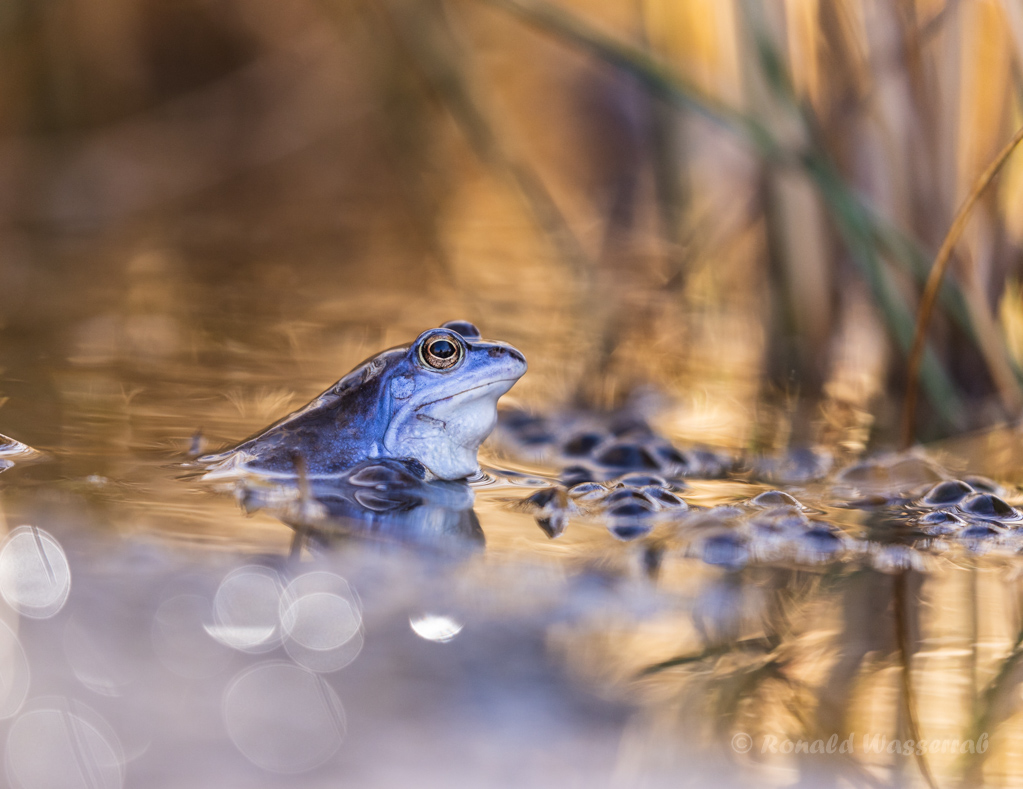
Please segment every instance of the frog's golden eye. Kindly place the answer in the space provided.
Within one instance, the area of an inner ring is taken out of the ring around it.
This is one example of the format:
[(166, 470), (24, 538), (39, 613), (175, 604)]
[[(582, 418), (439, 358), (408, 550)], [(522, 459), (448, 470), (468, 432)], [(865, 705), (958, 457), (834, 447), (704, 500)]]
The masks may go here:
[(420, 346), (419, 353), (420, 359), (425, 366), (438, 370), (447, 370), (458, 364), (463, 355), (463, 345), (451, 335), (441, 334), (430, 338)]

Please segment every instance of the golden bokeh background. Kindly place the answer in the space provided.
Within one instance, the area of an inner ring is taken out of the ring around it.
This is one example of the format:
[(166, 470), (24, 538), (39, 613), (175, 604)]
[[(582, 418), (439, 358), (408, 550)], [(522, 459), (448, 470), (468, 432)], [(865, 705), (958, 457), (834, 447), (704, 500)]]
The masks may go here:
[[(646, 388), (668, 397), (664, 429), (679, 437), (746, 450), (821, 443), (853, 452), (892, 443), (905, 381), (905, 358), (923, 279), (953, 217), (978, 176), (1020, 124), (1022, 12), (1011, 0), (660, 0), (546, 3), (540, 0), (336, 2), (116, 0), (104, 2), (7, 3), (0, 19), (0, 321), (9, 412), (23, 422), (16, 399), (38, 353), (79, 366), (115, 358), (177, 364), (203, 346), (275, 335), (287, 357), (308, 351), (322, 362), (301, 394), (338, 374), (360, 354), (458, 314), (525, 349), (534, 370), (517, 395), (528, 405), (616, 406)], [(933, 324), (916, 435), (925, 441), (1018, 417), (1023, 326), (1018, 266), (1023, 224), (1023, 159), (1016, 153), (973, 211)], [(28, 438), (47, 443), (31, 424)]]

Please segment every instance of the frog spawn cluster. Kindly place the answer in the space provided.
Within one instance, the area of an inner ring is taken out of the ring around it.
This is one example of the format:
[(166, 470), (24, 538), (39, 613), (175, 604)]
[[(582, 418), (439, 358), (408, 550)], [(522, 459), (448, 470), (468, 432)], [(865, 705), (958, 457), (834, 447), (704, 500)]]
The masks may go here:
[[(665, 525), (669, 540), (679, 540), (686, 545), (686, 553), (713, 565), (736, 569), (748, 564), (787, 561), (810, 564), (861, 556), (880, 569), (922, 567), (925, 554), (941, 552), (956, 544), (970, 551), (1023, 550), (1023, 514), (1005, 500), (1002, 488), (981, 476), (956, 479), (927, 458), (916, 455), (880, 455), (832, 473), (831, 457), (818, 452), (742, 464), (710, 450), (681, 450), (653, 432), (642, 420), (616, 417), (599, 426), (557, 428), (555, 421), (516, 412), (503, 420), (503, 431), (526, 456), (560, 465), (559, 485), (539, 489), (518, 503), (518, 508), (533, 515), (541, 529), (551, 538), (561, 535), (572, 518), (602, 519), (613, 537), (626, 541), (648, 537), (660, 523)], [(825, 520), (825, 512), (806, 505), (784, 490), (769, 490), (734, 504), (701, 509), (686, 501), (686, 478), (717, 478), (738, 475), (747, 480), (804, 483), (797, 491), (803, 497), (807, 483), (819, 483), (810, 499), (826, 502), (825, 507), (870, 511), (868, 524), (851, 532)]]
[(652, 530), (656, 520), (676, 517), (687, 512), (691, 508), (679, 494), (685, 483), (671, 482), (655, 475), (631, 472), (605, 484), (590, 480), (578, 482), (567, 487), (561, 486), (542, 488), (524, 499), (519, 508), (534, 515), (540, 528), (551, 538), (561, 536), (571, 516), (602, 514), (608, 518), (610, 532), (619, 539), (628, 540), (646, 535)]
[[(695, 507), (685, 500), (686, 478), (717, 479), (738, 472), (741, 465), (727, 455), (703, 448), (681, 449), (656, 433), (642, 418), (624, 412), (601, 419), (552, 419), (515, 411), (502, 413), (500, 437), (521, 455), (559, 465), (559, 485), (538, 490), (517, 504), (520, 510), (533, 514), (540, 528), (551, 538), (561, 535), (572, 517), (603, 517), (612, 536), (625, 542), (648, 536), (659, 523), (667, 523), (692, 537), (689, 549), (709, 563), (737, 568), (751, 560), (766, 561), (785, 558), (819, 561), (829, 559), (847, 548), (848, 539), (834, 526), (808, 516), (811, 511), (789, 494), (779, 490), (765, 492), (737, 505), (706, 509)], [(813, 454), (812, 472), (803, 471), (806, 462), (774, 461), (765, 477), (789, 476), (792, 467), (799, 466), (799, 480), (823, 476), (831, 466)]]
[(985, 541), (1010, 544), (1018, 537), (1023, 539), (1023, 513), (1009, 504), (999, 495), (1000, 489), (988, 480), (973, 478), (969, 481), (957, 479), (947, 480), (936, 484), (924, 495), (907, 507), (915, 527), (928, 537), (962, 541), (974, 547)]
[(722, 478), (735, 469), (735, 461), (726, 455), (703, 448), (682, 450), (654, 431), (642, 418), (627, 414), (612, 414), (605, 418), (561, 416), (555, 419), (515, 410), (500, 412), (497, 436), (515, 454), (555, 465), (560, 468), (560, 481), (567, 486), (583, 482), (612, 482), (632, 473), (651, 475), (674, 484), (685, 477)]
[(849, 550), (855, 543), (832, 524), (811, 517), (815, 512), (784, 491), (770, 490), (737, 504), (702, 509), (687, 503), (677, 482), (673, 484), (655, 476), (632, 473), (606, 483), (580, 482), (566, 488), (561, 486), (541, 488), (518, 503), (520, 509), (533, 515), (541, 529), (552, 539), (563, 533), (570, 519), (577, 517), (603, 518), (611, 535), (624, 542), (646, 537), (661, 523), (688, 544), (688, 554), (697, 556), (710, 564), (736, 569), (749, 563), (789, 560), (812, 563), (830, 560)]
[(832, 560), (857, 548), (856, 542), (833, 525), (814, 516), (819, 514), (783, 491), (768, 490), (737, 505), (710, 508), (691, 519), (686, 528), (699, 536), (691, 544), (689, 553), (697, 556), (707, 563), (731, 569), (737, 569), (751, 562), (762, 563), (793, 561), (804, 564), (814, 564)]
[[(785, 491), (769, 490), (734, 504), (702, 509), (687, 503), (677, 488), (651, 484), (634, 474), (606, 484), (586, 482), (567, 487), (546, 487), (521, 500), (519, 508), (534, 515), (540, 528), (551, 538), (559, 536), (572, 518), (603, 518), (611, 535), (624, 542), (648, 536), (661, 523), (670, 530), (670, 538), (685, 542), (687, 555), (698, 557), (709, 564), (735, 570), (752, 563), (795, 562), (801, 564), (814, 564), (862, 556), (879, 569), (922, 567), (924, 554), (944, 552), (955, 544), (974, 552), (1023, 550), (1023, 514), (993, 492), (979, 491), (963, 480), (947, 480), (934, 484), (911, 501), (896, 503), (882, 511), (880, 521), (867, 535), (853, 536), (822, 517), (823, 512), (807, 506)], [(857, 501), (844, 504), (856, 508)]]

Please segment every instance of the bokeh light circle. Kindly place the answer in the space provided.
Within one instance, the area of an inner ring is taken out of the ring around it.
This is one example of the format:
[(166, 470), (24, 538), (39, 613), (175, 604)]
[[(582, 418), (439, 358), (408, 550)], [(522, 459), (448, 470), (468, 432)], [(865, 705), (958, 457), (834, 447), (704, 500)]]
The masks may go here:
[(67, 558), (58, 541), (46, 531), (30, 526), (20, 526), (9, 534), (0, 548), (0, 593), (8, 604), (23, 616), (42, 619), (52, 617), (62, 609), (69, 595), (71, 584), (71, 574)]
[(279, 618), (280, 601), (283, 586), (277, 573), (268, 568), (253, 565), (239, 568), (228, 574), (220, 584), (213, 601), (214, 624), (205, 628), (211, 636), (222, 643), (238, 650), (255, 653), (269, 651), (279, 645), (281, 638)]
[(361, 606), (356, 595), (346, 580), (333, 573), (318, 571), (299, 576), (286, 588), (281, 598), (280, 618), (286, 638), (284, 645), (290, 657), (301, 666), (317, 672), (329, 672), (338, 670), (349, 664), (357, 657), (363, 646)]
[(0, 719), (9, 718), (16, 714), (23, 704), (28, 694), (30, 682), (30, 669), (27, 657), (17, 635), (4, 623), (0, 620)]
[(243, 756), (258, 767), (274, 773), (299, 773), (308, 771), (324, 763), (339, 749), (346, 732), (346, 723), (343, 705), (334, 690), (317, 674), (289, 663), (271, 662), (257, 665), (243, 671), (232, 680), (224, 694), (222, 710), (224, 724), (230, 739)]
[(6, 771), (11, 785), (19, 789), (121, 789), (124, 781), (124, 757), (119, 740), (110, 725), (92, 710), (76, 702), (65, 702), (59, 705), (45, 706), (25, 712), (14, 721), (9, 731), (6, 746)]

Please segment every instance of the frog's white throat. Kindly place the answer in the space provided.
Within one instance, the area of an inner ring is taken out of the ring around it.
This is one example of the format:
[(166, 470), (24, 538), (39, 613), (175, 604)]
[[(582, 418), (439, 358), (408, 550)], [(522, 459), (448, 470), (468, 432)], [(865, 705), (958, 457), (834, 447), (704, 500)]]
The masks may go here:
[(513, 379), (493, 381), (449, 396), (419, 404), (411, 403), (397, 411), (391, 420), (384, 437), (384, 449), (389, 456), (414, 458), (420, 462), (437, 478), (448, 480), (460, 479), (473, 475), (478, 469), (477, 450), (496, 425), (497, 417), (496, 402), (515, 383)]

